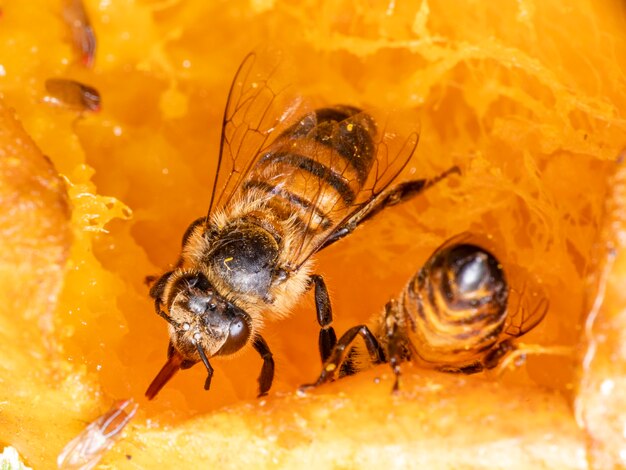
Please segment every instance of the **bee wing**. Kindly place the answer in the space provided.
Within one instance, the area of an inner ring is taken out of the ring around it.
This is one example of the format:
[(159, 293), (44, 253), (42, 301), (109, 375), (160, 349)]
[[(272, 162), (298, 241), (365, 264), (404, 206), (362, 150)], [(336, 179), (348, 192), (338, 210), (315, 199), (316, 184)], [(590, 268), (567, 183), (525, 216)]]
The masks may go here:
[(279, 71), (282, 58), (280, 54), (263, 54), (261, 59), (256, 52), (247, 55), (239, 67), (231, 85), (223, 118), (219, 157), (212, 190), (207, 219), (215, 210), (225, 206), (231, 199), (262, 152), (280, 132), (292, 123), (295, 118), (307, 109), (308, 103), (301, 97), (295, 95)]
[[(272, 188), (267, 197), (285, 193), (284, 188), (298, 188), (298, 194), (306, 194), (308, 208), (299, 214), (302, 225), (297, 231), (286, 262), (296, 269), (324, 245), (325, 241), (354, 214), (369, 203), (386, 188), (407, 164), (416, 147), (419, 135), (413, 128), (410, 132), (393, 132), (386, 129), (401, 129), (408, 122), (399, 115), (387, 120), (374, 120), (375, 124), (386, 123), (378, 133), (379, 139), (375, 143), (375, 160), (366, 180), (348, 200), (337, 194), (337, 189), (324, 177), (309, 168), (305, 171), (297, 168), (277, 172), (262, 180), (257, 173), (266, 166), (256, 164), (278, 137), (282, 140), (277, 147), (287, 145), (297, 147), (306, 139), (301, 135), (290, 137), (290, 133), (282, 133), (303, 118), (312, 135), (317, 133), (318, 124), (312, 101), (305, 99), (289, 86), (294, 80), (286, 80), (287, 67), (282, 66), (283, 57), (279, 54), (268, 55), (264, 53), (250, 53), (241, 64), (232, 83), (223, 119), (221, 144), (217, 169), (210, 201), (207, 224), (211, 214), (230, 203), (242, 188), (244, 181), (253, 180)], [(354, 186), (343, 158), (340, 154), (332, 155), (323, 147), (338, 148), (344, 144), (339, 122), (333, 132), (323, 129), (324, 145), (314, 145), (306, 153), (307, 158), (325, 168), (345, 168), (337, 176), (350, 186)], [(372, 119), (369, 114), (357, 113), (341, 123), (345, 127), (348, 120)], [(300, 207), (305, 203), (300, 200), (293, 204)], [(322, 215), (318, 210), (322, 205), (325, 209)], [(325, 221), (320, 229), (320, 218)]]
[(414, 116), (407, 117), (403, 114), (395, 114), (379, 121), (384, 124), (380, 130), (377, 145), (376, 158), (374, 165), (367, 182), (360, 194), (361, 202), (354, 212), (385, 190), (407, 165), (416, 149), (420, 137), (419, 125)]
[[(509, 288), (508, 309), (509, 313), (504, 326), (504, 333), (511, 337), (518, 337), (523, 335), (538, 325), (546, 315), (549, 308), (549, 301), (544, 289), (534, 278), (527, 273), (518, 272), (512, 271), (509, 276)], [(523, 274), (525, 279), (518, 282)]]
[[(419, 139), (419, 133), (413, 128), (411, 132), (403, 133), (388, 130), (406, 127), (407, 119), (401, 119), (399, 115), (385, 120), (376, 120), (374, 113), (363, 113), (352, 116), (336, 126), (344, 125), (350, 121), (356, 122), (364, 117), (368, 119), (374, 118), (376, 123), (383, 121), (384, 125), (378, 132), (378, 139), (375, 143), (375, 157), (372, 168), (365, 182), (349, 204), (345, 205), (345, 200), (337, 198), (333, 189), (319, 178), (311, 178), (310, 184), (317, 185), (315, 199), (309, 212), (307, 222), (309, 226), (315, 225), (315, 208), (319, 206), (318, 202), (326, 201), (335, 197), (335, 204), (324, 214), (326, 219), (334, 222), (322, 232), (304, 231), (300, 232), (300, 242), (291, 262), (293, 266), (299, 267), (313, 254), (325, 246), (326, 241), (339, 229), (350, 221), (353, 215), (373, 201), (380, 194), (384, 191), (406, 166), (414, 153)], [(332, 133), (329, 139), (341, 139), (341, 132)], [(337, 161), (337, 167), (345, 166), (345, 162)], [(329, 147), (338, 147), (342, 144), (334, 145), (330, 142)], [(339, 160), (343, 158), (338, 153), (335, 157)], [(347, 177), (347, 173), (340, 176)]]
[(66, 445), (57, 458), (58, 468), (93, 468), (100, 460), (106, 451), (110, 449), (121, 436), (121, 432), (136, 413), (138, 406), (132, 398), (116, 403), (105, 413), (89, 424), (82, 432)]

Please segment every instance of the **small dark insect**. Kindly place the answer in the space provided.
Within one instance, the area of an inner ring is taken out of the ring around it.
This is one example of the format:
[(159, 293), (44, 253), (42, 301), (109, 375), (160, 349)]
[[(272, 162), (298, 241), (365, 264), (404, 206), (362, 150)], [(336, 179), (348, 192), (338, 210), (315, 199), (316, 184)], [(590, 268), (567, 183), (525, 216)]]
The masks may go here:
[(91, 24), (82, 0), (66, 0), (66, 4), (63, 13), (66, 23), (70, 26), (72, 34), (72, 40), (75, 47), (81, 55), (81, 60), (84, 66), (89, 68), (92, 67), (95, 61), (96, 45), (96, 38), (94, 30)]
[(181, 256), (177, 264), (155, 281), (150, 291), (157, 313), (168, 322), (170, 337), (167, 362), (145, 392), (152, 399), (176, 372), (202, 361), (208, 373), (204, 387), (209, 390), (213, 373), (211, 357), (232, 355), (250, 343), (264, 360), (259, 380), (259, 396), (267, 393), (273, 381), (274, 363), (272, 353), (260, 333), (265, 321), (283, 318), (303, 293), (314, 287), (317, 318), (320, 326), (319, 345), (322, 361), (326, 360), (336, 339), (332, 325), (332, 315), (328, 293), (322, 277), (312, 273), (311, 256), (347, 235), (384, 208), (408, 200), (457, 169), (453, 168), (432, 180), (411, 181), (387, 189), (412, 156), (418, 142), (418, 132), (403, 137), (381, 128), (373, 116), (356, 107), (345, 105), (314, 108), (300, 95), (290, 96), (286, 87), (275, 82), (276, 63), (260, 71), (256, 54), (250, 54), (241, 64), (231, 87), (223, 121), (221, 148), (208, 214), (194, 221), (183, 236)]
[(114, 404), (109, 410), (87, 426), (84, 431), (66, 445), (57, 458), (57, 464), (59, 468), (64, 469), (88, 470), (94, 467), (102, 457), (115, 443), (120, 436), (122, 431), (135, 414), (138, 406), (131, 398)]
[(389, 301), (381, 315), (376, 317), (371, 330), (365, 325), (356, 326), (347, 331), (336, 344), (317, 381), (306, 388), (331, 381), (336, 377), (353, 373), (355, 368), (353, 343), (358, 335), (363, 338), (372, 363), (389, 362), (396, 377), (394, 391), (398, 389), (401, 362), (412, 361), (422, 366), (448, 372), (469, 374), (496, 367), (503, 357), (517, 349), (514, 339), (523, 335), (536, 326), (547, 313), (548, 301), (539, 288), (529, 289), (526, 280), (524, 289), (519, 292), (513, 290), (500, 263), (493, 254), (478, 245), (459, 241), (467, 235), (452, 239), (438, 249), (410, 281), (398, 298)]
[(48, 94), (44, 99), (45, 102), (79, 111), (83, 111), (98, 112), (101, 108), (101, 101), (100, 94), (95, 88), (73, 80), (67, 79), (53, 78), (55, 79), (47, 79), (45, 83), (46, 90)]

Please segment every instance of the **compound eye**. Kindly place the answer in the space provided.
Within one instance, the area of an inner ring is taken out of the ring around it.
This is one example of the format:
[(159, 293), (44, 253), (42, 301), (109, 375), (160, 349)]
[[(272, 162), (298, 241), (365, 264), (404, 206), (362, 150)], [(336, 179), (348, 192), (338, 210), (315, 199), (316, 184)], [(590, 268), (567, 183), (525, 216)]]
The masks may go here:
[(225, 355), (232, 354), (242, 348), (247, 342), (250, 336), (250, 328), (248, 323), (243, 316), (236, 316), (231, 323), (229, 329), (229, 336), (219, 352), (220, 355)]

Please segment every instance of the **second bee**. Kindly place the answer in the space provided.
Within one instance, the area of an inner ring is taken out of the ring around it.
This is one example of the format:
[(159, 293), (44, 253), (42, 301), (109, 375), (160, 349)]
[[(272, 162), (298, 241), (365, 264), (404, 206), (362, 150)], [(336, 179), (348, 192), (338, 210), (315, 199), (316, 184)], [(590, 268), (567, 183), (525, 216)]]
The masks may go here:
[[(336, 377), (353, 373), (355, 368), (356, 351), (352, 345), (359, 335), (365, 342), (372, 363), (389, 362), (395, 375), (394, 390), (398, 389), (401, 362), (411, 361), (420, 366), (447, 372), (471, 374), (496, 367), (504, 356), (517, 348), (514, 339), (533, 329), (547, 314), (548, 302), (539, 286), (532, 287), (531, 279), (511, 282), (497, 258), (488, 250), (467, 240), (467, 233), (452, 239), (436, 250), (423, 266), (411, 279), (400, 295), (387, 303), (383, 312), (375, 317), (371, 329), (365, 325), (358, 325), (348, 330), (337, 342), (316, 383), (303, 387), (316, 386), (332, 380)], [(512, 295), (518, 301), (512, 302)]]

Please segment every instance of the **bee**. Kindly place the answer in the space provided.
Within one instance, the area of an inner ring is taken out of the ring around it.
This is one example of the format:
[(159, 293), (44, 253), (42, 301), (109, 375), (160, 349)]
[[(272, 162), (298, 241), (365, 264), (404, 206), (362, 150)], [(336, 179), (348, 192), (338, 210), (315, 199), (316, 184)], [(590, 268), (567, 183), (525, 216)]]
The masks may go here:
[(254, 52), (241, 63), (230, 90), (223, 119), (221, 146), (208, 214), (193, 222), (183, 235), (181, 255), (177, 264), (155, 281), (150, 290), (157, 314), (168, 322), (170, 338), (167, 361), (145, 393), (151, 400), (177, 371), (202, 362), (207, 372), (204, 388), (209, 390), (213, 374), (210, 358), (233, 355), (250, 343), (264, 360), (258, 380), (260, 397), (267, 393), (273, 381), (274, 361), (269, 346), (260, 334), (265, 321), (284, 318), (298, 299), (309, 289), (314, 288), (317, 319), (320, 326), (319, 341), (320, 356), (325, 361), (336, 341), (328, 292), (322, 276), (312, 273), (311, 256), (352, 232), (360, 224), (387, 207), (409, 199), (457, 169), (453, 168), (434, 179), (409, 181), (387, 189), (412, 156), (418, 141), (418, 131), (404, 137), (380, 129), (373, 116), (354, 106), (342, 105), (314, 108), (300, 95), (289, 95), (288, 89), (278, 82), (276, 64), (264, 68)]
[[(375, 317), (371, 329), (365, 325), (358, 325), (348, 330), (337, 342), (316, 383), (302, 386), (304, 390), (334, 380), (336, 376), (350, 375), (356, 371), (354, 362), (357, 351), (352, 346), (358, 336), (362, 336), (372, 363), (389, 363), (395, 375), (394, 392), (399, 389), (400, 363), (411, 361), (421, 366), (446, 372), (470, 374), (496, 367), (504, 357), (517, 348), (514, 340), (534, 328), (546, 315), (549, 303), (538, 285), (530, 286), (530, 278), (518, 283), (522, 271), (512, 269), (513, 283), (508, 279), (503, 266), (492, 253), (480, 245), (467, 240), (467, 233), (450, 240), (436, 250), (417, 273), (413, 276), (400, 295), (386, 304), (383, 312)], [(521, 290), (513, 289), (512, 284), (523, 285)], [(543, 352), (544, 348), (533, 348), (538, 352)]]

